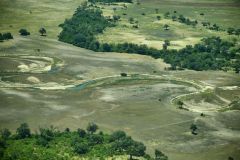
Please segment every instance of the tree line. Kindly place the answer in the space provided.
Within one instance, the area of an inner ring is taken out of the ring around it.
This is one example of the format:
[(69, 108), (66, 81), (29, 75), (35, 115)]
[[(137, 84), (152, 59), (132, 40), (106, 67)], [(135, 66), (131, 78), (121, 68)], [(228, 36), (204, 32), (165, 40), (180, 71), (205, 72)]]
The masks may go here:
[(142, 143), (134, 140), (123, 131), (116, 131), (111, 134), (106, 134), (101, 131), (98, 132), (99, 127), (94, 123), (89, 123), (86, 130), (80, 128), (75, 131), (71, 131), (68, 127), (64, 131), (60, 131), (53, 127), (45, 128), (40, 128), (38, 132), (32, 133), (27, 123), (23, 123), (16, 129), (16, 134), (12, 134), (8, 129), (1, 130), (0, 145), (0, 159), (5, 160), (16, 160), (33, 159), (37, 160), (60, 159), (69, 159), (78, 156), (90, 158), (96, 157), (102, 159), (109, 157), (120, 155), (129, 155), (129, 159), (131, 160), (136, 157), (143, 157), (149, 160), (166, 160), (169, 158), (159, 150), (155, 150), (155, 159), (145, 153), (147, 147)]
[(169, 69), (183, 69), (185, 68), (199, 71), (204, 70), (225, 70), (234, 69), (238, 73), (240, 68), (239, 63), (240, 59), (239, 55), (240, 49), (235, 42), (230, 42), (223, 40), (219, 37), (215, 37), (203, 38), (200, 43), (193, 45), (195, 46), (189, 45), (182, 49), (178, 50), (168, 49), (170, 42), (165, 41), (162, 51), (157, 49), (149, 47), (146, 45), (139, 45), (131, 43), (112, 44), (106, 43), (101, 43), (96, 39), (96, 35), (101, 34), (108, 27), (113, 27), (115, 24), (111, 20), (107, 19), (102, 15), (102, 11), (98, 8), (94, 8), (88, 7), (86, 4), (79, 7), (76, 11), (71, 19), (67, 19), (64, 23), (60, 25), (63, 29), (59, 36), (59, 40), (65, 42), (84, 48), (99, 52), (106, 52), (135, 53), (139, 54), (152, 56), (154, 58), (161, 58), (167, 63), (171, 64), (172, 67)]

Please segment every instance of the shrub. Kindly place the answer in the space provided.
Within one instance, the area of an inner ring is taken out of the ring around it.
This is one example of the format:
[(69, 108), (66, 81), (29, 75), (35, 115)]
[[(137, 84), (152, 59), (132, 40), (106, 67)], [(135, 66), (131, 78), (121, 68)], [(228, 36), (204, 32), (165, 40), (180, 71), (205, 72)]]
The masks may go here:
[(29, 33), (26, 29), (20, 29), (19, 31), (20, 35), (25, 36), (26, 36), (30, 35), (30, 31)]
[(27, 138), (31, 136), (31, 133), (29, 127), (27, 123), (23, 123), (23, 125), (22, 123), (18, 129), (17, 127), (17, 136), (20, 140), (21, 139)]

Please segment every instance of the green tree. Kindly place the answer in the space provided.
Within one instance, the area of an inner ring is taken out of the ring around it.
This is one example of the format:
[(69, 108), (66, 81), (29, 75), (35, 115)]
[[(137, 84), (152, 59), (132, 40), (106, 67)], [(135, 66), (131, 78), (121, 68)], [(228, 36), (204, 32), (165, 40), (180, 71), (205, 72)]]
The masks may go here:
[(74, 151), (75, 152), (77, 152), (75, 153), (82, 155), (80, 154), (85, 154), (89, 151), (89, 147), (87, 143), (83, 142), (78, 142), (73, 145)]
[(161, 20), (161, 16), (157, 16), (157, 20)]
[(156, 149), (155, 152), (155, 160), (168, 160), (168, 157), (163, 153), (159, 150)]
[(54, 130), (54, 128), (41, 128), (39, 129), (40, 133), (40, 134), (37, 141), (37, 144), (41, 145), (45, 147), (48, 146), (49, 141), (53, 140), (55, 135)]
[(4, 39), (2, 33), (0, 33), (0, 42), (3, 42)]
[(236, 29), (235, 32), (235, 33), (239, 38), (240, 33), (240, 29)]
[(8, 129), (4, 128), (6, 129), (1, 130), (0, 132), (3, 139), (8, 139), (10, 137), (11, 133)]
[(102, 144), (104, 141), (103, 135), (95, 134), (91, 134), (88, 138), (88, 140), (89, 144), (93, 146), (98, 144)]
[(166, 12), (164, 15), (165, 18), (169, 18), (170, 14), (170, 12)]
[(231, 27), (227, 29), (228, 34), (230, 35), (234, 34), (235, 30), (235, 29)]
[(20, 35), (25, 36), (26, 36), (30, 35), (30, 31), (29, 33), (26, 29), (20, 29), (19, 31)]
[(114, 131), (110, 137), (109, 141), (111, 142), (116, 141), (118, 141), (122, 139), (126, 138), (126, 133), (123, 131), (115, 131), (115, 133)]
[(167, 44), (165, 45), (170, 46), (170, 41), (168, 40), (164, 40), (164, 44)]
[(163, 30), (169, 30), (169, 27), (171, 27), (167, 24), (165, 24), (163, 28), (165, 29)]
[(3, 33), (2, 36), (4, 40), (14, 39), (13, 38), (13, 37), (11, 33), (9, 32), (5, 33)]
[(190, 129), (192, 130), (192, 134), (196, 134), (195, 130), (196, 131), (198, 129), (196, 124), (191, 124)]
[(18, 127), (16, 133), (17, 131), (17, 137), (21, 139), (27, 138), (31, 136), (31, 133), (29, 127), (27, 123), (22, 123), (19, 128)]
[(144, 156), (145, 154), (145, 152), (146, 148), (143, 143), (134, 141), (131, 139), (129, 141), (130, 144), (127, 148), (127, 154), (131, 155), (130, 156), (130, 160), (134, 159), (131, 157), (135, 156), (139, 156), (137, 157)]
[(84, 138), (86, 135), (86, 131), (82, 129), (79, 128), (77, 131), (78, 135), (80, 136), (78, 137)]
[(87, 131), (91, 134), (95, 133), (97, 131), (98, 127), (95, 123), (89, 123), (87, 127)]
[(130, 16), (129, 21), (132, 25), (134, 23), (134, 19), (135, 18), (131, 17)]
[(47, 32), (45, 28), (41, 28), (40, 27), (39, 32), (41, 35), (42, 36), (46, 36), (46, 35)]

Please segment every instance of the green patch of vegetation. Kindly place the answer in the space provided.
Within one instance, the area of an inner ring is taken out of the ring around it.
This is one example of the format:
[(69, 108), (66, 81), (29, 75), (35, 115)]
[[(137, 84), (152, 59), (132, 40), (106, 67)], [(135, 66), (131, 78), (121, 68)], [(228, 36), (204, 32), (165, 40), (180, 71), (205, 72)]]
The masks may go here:
[(2, 41), (7, 40), (13, 39), (13, 37), (11, 33), (9, 32), (5, 33), (2, 33), (4, 34), (0, 33), (0, 42), (4, 42)]
[[(102, 12), (98, 9), (93, 9), (85, 4), (79, 7), (73, 16), (70, 20), (66, 20), (65, 23), (60, 25), (64, 29), (59, 36), (59, 40), (65, 42), (73, 44), (77, 46), (93, 50), (95, 51), (112, 52), (136, 53), (144, 55), (149, 55), (155, 58), (163, 58), (165, 62), (170, 63), (173, 70), (185, 68), (199, 71), (204, 70), (222, 70), (228, 68), (234, 68), (237, 74), (239, 72), (240, 64), (240, 56), (236, 53), (240, 52), (240, 48), (236, 46), (236, 42), (231, 42), (225, 41), (218, 37), (206, 38), (202, 39), (202, 43), (197, 44), (193, 46), (189, 45), (184, 48), (180, 50), (167, 50), (167, 48), (170, 44), (169, 40), (165, 42), (163, 46), (164, 50), (159, 50), (152, 48), (147, 47), (147, 45), (139, 45), (130, 43), (116, 44), (111, 44), (105, 43), (101, 44), (96, 40), (95, 36), (100, 33), (102, 33), (105, 28), (113, 26), (106, 18), (102, 16)], [(134, 19), (129, 19), (132, 21)], [(164, 27), (168, 28), (169, 26)]]
[(98, 2), (111, 3), (115, 2), (120, 3), (118, 2), (132, 3), (132, 0), (88, 0), (89, 2), (94, 3)]
[[(123, 131), (118, 131), (114, 132), (110, 135), (106, 134), (101, 131), (97, 133), (98, 127), (95, 123), (89, 123), (86, 131), (82, 129), (78, 129), (77, 131), (71, 131), (68, 127), (62, 132), (53, 127), (47, 128), (40, 128), (38, 133), (33, 134), (30, 130), (28, 124), (24, 123), (17, 129), (16, 134), (11, 135), (11, 133), (8, 129), (4, 129), (1, 131), (0, 146), (0, 158), (4, 160), (15, 159), (13, 160), (36, 159), (42, 160), (51, 159), (67, 159), (75, 157), (82, 157), (91, 158), (95, 157), (102, 158), (110, 157), (116, 155), (129, 155), (130, 160), (134, 157), (143, 157), (147, 159), (154, 159), (145, 153), (146, 148), (144, 144), (140, 142), (134, 140)], [(155, 151), (156, 159), (163, 160), (167, 160), (168, 158), (161, 151), (157, 150)]]
[(29, 33), (26, 29), (20, 29), (19, 32), (19, 34), (23, 36), (27, 36), (30, 35), (30, 31)]
[[(102, 16), (102, 11), (99, 9), (93, 9), (88, 7), (87, 4), (84, 4), (78, 8), (75, 13), (71, 19), (67, 20), (62, 24), (60, 26), (63, 30), (60, 34), (59, 36), (59, 40), (65, 42), (70, 43), (77, 46), (94, 50), (96, 51), (100, 49), (100, 45), (98, 41), (96, 40), (95, 35), (103, 32), (103, 31), (106, 27), (110, 27), (114, 25), (111, 23), (106, 19)], [(108, 46), (104, 45), (102, 45), (102, 46), (104, 50), (108, 50)]]

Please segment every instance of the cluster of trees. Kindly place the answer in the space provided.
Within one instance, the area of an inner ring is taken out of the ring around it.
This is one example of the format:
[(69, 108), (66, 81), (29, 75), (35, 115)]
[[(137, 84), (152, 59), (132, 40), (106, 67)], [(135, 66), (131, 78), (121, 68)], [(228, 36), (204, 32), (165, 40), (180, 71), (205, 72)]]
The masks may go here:
[(183, 15), (179, 15), (178, 19), (176, 16), (172, 16), (173, 21), (176, 20), (177, 20), (181, 23), (183, 23), (187, 25), (190, 25), (195, 26), (199, 23), (198, 22), (197, 20), (190, 20), (189, 18), (185, 18)]
[(94, 3), (98, 2), (109, 3), (116, 3), (123, 2), (128, 3), (132, 3), (132, 0), (88, 0), (89, 2)]
[(239, 36), (240, 34), (240, 28), (238, 29), (236, 29), (231, 27), (227, 29), (227, 33), (230, 35), (235, 35)]
[(99, 51), (102, 46), (100, 46), (100, 43), (96, 40), (95, 36), (100, 33), (102, 34), (106, 27), (111, 27), (115, 25), (112, 23), (104, 17), (102, 16), (102, 12), (100, 9), (92, 8), (88, 7), (87, 4), (84, 4), (78, 8), (71, 19), (68, 19), (62, 24), (58, 26), (62, 27), (62, 31), (59, 36), (59, 40), (65, 42), (84, 48), (90, 49), (95, 51)]
[(176, 16), (177, 11), (174, 11), (174, 14), (171, 16), (170, 12), (166, 12), (164, 15), (165, 18), (167, 19), (171, 18), (173, 21), (177, 21), (181, 23), (183, 23), (187, 25), (190, 25), (195, 26), (199, 23), (198, 22), (197, 20), (190, 20), (190, 19), (185, 17), (182, 15), (177, 16), (177, 14)]
[(11, 33), (9, 32), (5, 33), (0, 33), (0, 42), (4, 42), (2, 41), (7, 40), (13, 39), (13, 37)]
[[(24, 123), (16, 130), (16, 134), (11, 135), (11, 133), (8, 129), (4, 129), (1, 131), (0, 144), (0, 159), (7, 160), (12, 159), (16, 160), (17, 159), (68, 159), (75, 156), (79, 155), (87, 157), (97, 157), (104, 158), (115, 155), (129, 155), (130, 159), (131, 160), (135, 157), (144, 157), (150, 160), (166, 160), (169, 158), (157, 149), (155, 152), (155, 158), (151, 157), (145, 153), (146, 148), (144, 144), (140, 142), (134, 140), (123, 131), (118, 131), (114, 132), (110, 135), (102, 132), (97, 132), (98, 127), (95, 123), (91, 123), (87, 126), (86, 130), (82, 129), (78, 129), (77, 131), (71, 131), (68, 127), (62, 132), (53, 127), (47, 128), (40, 128), (38, 133), (33, 134), (29, 128), (28, 124)], [(64, 155), (68, 155), (68, 158), (64, 157)]]
[(208, 29), (217, 31), (224, 30), (220, 28), (221, 27), (216, 24), (211, 25), (211, 23), (209, 22), (202, 22), (202, 26), (203, 26)]
[[(107, 52), (134, 53), (151, 56), (154, 58), (163, 58), (165, 62), (170, 63), (172, 67), (170, 69), (181, 69), (185, 68), (199, 71), (204, 70), (224, 70), (234, 68), (238, 74), (240, 67), (240, 58), (238, 53), (240, 52), (240, 48), (233, 42), (224, 41), (218, 37), (214, 37), (206, 38), (202, 39), (202, 42), (193, 46), (189, 45), (184, 48), (180, 50), (167, 50), (167, 48), (170, 44), (169, 40), (165, 42), (163, 46), (163, 50), (158, 50), (154, 48), (151, 48), (146, 45), (139, 45), (131, 43), (112, 44), (106, 43), (101, 43), (96, 40), (96, 35), (103, 32), (105, 28), (114, 26), (114, 24), (108, 21), (102, 14), (101, 10), (88, 8), (87, 4), (79, 7), (71, 19), (65, 21), (65, 23), (60, 25), (63, 29), (59, 36), (59, 40), (65, 42), (81, 47), (89, 49), (95, 51)], [(168, 29), (169, 25), (163, 26)], [(134, 21), (134, 19), (129, 19), (129, 21)]]
[(175, 50), (170, 50), (166, 51), (166, 54), (163, 54), (163, 58), (166, 62), (171, 64), (175, 69), (177, 66), (181, 68), (186, 68), (196, 70), (223, 70), (229, 67), (234, 68), (235, 68), (236, 71), (239, 70), (239, 65), (238, 65), (240, 58), (239, 54), (236, 54), (240, 52), (240, 48), (236, 47), (235, 43), (231, 42), (228, 42), (223, 40), (218, 37), (212, 37), (210, 38), (206, 38), (202, 39), (202, 43), (197, 44), (193, 46), (189, 45), (182, 49), (177, 51)]

